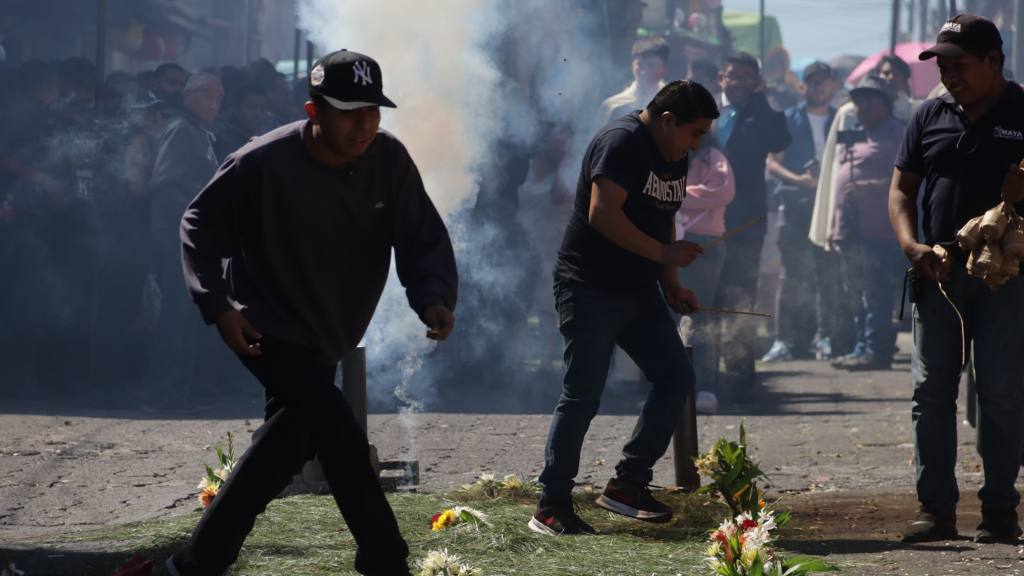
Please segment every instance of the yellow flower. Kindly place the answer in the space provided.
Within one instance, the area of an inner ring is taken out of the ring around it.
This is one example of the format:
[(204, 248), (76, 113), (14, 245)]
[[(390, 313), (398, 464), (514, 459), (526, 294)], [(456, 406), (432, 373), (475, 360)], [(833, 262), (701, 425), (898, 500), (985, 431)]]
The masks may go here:
[(198, 500), (202, 507), (205, 508), (209, 506), (219, 491), (219, 486), (208, 485), (208, 486), (202, 488), (198, 496)]
[(453, 509), (447, 509), (440, 514), (432, 524), (432, 531), (441, 531), (456, 523), (457, 519), (457, 515)]
[(741, 555), (741, 563), (743, 567), (749, 569), (759, 557), (760, 550), (754, 547), (750, 547), (744, 549)]

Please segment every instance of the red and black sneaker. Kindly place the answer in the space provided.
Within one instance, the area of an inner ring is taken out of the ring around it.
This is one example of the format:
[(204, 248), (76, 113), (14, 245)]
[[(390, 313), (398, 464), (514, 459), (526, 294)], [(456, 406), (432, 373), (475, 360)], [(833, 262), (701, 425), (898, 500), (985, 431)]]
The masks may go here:
[(603, 493), (595, 502), (599, 506), (615, 513), (632, 518), (654, 523), (668, 522), (672, 517), (673, 513), (671, 508), (655, 499), (648, 486), (629, 483), (613, 477), (608, 483)]
[(558, 503), (549, 503), (541, 501), (538, 505), (533, 516), (528, 524), (529, 529), (540, 534), (556, 536), (561, 535), (591, 535), (596, 534), (595, 529), (579, 517), (572, 502)]

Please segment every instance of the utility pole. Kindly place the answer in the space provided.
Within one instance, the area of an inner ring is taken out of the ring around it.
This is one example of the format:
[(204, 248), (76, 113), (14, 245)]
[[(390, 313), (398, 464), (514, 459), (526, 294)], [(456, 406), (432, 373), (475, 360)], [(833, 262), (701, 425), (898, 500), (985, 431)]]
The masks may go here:
[(929, 12), (930, 4), (929, 0), (918, 0), (919, 2), (918, 8), (920, 24), (918, 40), (921, 42), (927, 42), (931, 29), (929, 18)]
[(896, 46), (898, 42), (900, 19), (900, 4), (901, 0), (893, 0), (892, 7), (890, 45), (890, 54), (895, 54)]
[(765, 8), (765, 0), (760, 0), (759, 5), (759, 21), (758, 38), (759, 60), (762, 66), (764, 65), (765, 53), (766, 53), (765, 24), (765, 17), (766, 13)]

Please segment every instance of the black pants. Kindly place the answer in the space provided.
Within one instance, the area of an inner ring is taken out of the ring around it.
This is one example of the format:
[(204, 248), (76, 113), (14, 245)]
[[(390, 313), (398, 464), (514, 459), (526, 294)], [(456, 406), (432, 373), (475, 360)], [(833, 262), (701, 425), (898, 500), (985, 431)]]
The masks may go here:
[(565, 373), (562, 393), (554, 413), (545, 450), (545, 467), (539, 478), (544, 487), (543, 498), (548, 501), (565, 501), (570, 498), (574, 478), (578, 472), (582, 445), (592, 419), (597, 414), (614, 347), (618, 345), (628, 354), (642, 371), (652, 387), (631, 437), (623, 449), (623, 456), (616, 468), (617, 478), (637, 484), (648, 485), (652, 478), (652, 467), (667, 449), (684, 401), (694, 390), (694, 372), (671, 315), (656, 286), (634, 293), (615, 293), (576, 284), (556, 284), (555, 295), (561, 331), (565, 341)]
[(318, 457), (331, 492), (358, 546), (355, 566), (360, 573), (370, 575), (409, 575), (405, 560), (409, 552), (370, 462), (368, 441), (341, 392), (334, 384), (335, 367), (320, 362), (314, 352), (265, 337), (262, 356), (242, 359), (246, 366), (265, 387), (268, 400), (268, 419), (255, 434), (253, 443), (240, 459), (232, 475), (204, 514), (185, 549), (174, 557), (182, 575), (221, 575), (234, 562), (257, 517), (312, 457)]
[[(765, 223), (761, 222), (726, 240), (727, 255), (719, 281), (719, 286), (714, 303), (715, 307), (742, 310), (751, 310), (755, 307), (757, 299), (761, 254), (767, 227)], [(754, 367), (757, 350), (756, 324), (749, 316), (725, 315), (722, 319), (722, 341), (719, 348), (727, 370), (735, 379), (734, 385), (739, 389), (748, 389), (754, 384)]]
[(806, 355), (818, 327), (817, 319), (815, 265), (814, 247), (808, 236), (813, 205), (813, 190), (796, 190), (782, 189), (782, 205), (780, 212), (777, 243), (782, 263), (775, 305), (775, 339), (786, 343), (794, 354), (801, 356)]

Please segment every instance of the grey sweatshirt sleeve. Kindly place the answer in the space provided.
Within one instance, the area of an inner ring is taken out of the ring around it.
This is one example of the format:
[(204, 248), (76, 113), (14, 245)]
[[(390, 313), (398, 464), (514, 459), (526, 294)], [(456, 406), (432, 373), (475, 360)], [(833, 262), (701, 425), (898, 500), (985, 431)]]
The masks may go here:
[(230, 298), (230, 285), (223, 272), (222, 261), (236, 255), (237, 240), (235, 206), (235, 193), (240, 176), (237, 160), (230, 155), (213, 178), (189, 205), (180, 223), (183, 268), (187, 287), (193, 300), (199, 308), (206, 324), (213, 324), (221, 313), (233, 307)]
[(396, 269), (412, 310), (421, 315), (429, 306), (442, 305), (453, 311), (456, 305), (458, 286), (457, 270), (453, 250), (447, 228), (425, 190), (419, 173), (413, 161), (403, 149), (404, 161), (399, 163), (395, 242)]

